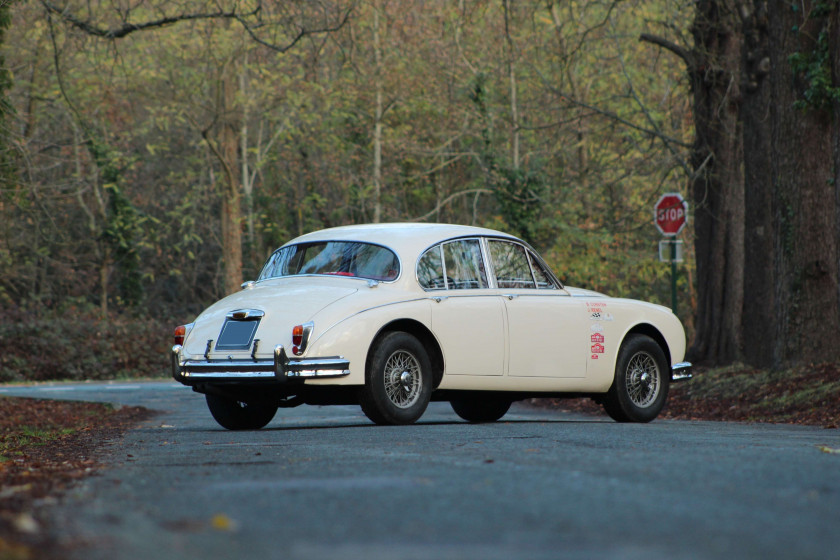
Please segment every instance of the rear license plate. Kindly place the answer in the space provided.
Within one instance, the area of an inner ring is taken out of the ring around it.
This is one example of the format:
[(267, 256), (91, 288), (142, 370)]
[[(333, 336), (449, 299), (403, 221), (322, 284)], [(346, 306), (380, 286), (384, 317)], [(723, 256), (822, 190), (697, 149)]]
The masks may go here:
[(228, 318), (225, 322), (220, 333), (218, 341), (215, 347), (218, 350), (248, 350), (251, 346), (260, 320), (239, 321)]

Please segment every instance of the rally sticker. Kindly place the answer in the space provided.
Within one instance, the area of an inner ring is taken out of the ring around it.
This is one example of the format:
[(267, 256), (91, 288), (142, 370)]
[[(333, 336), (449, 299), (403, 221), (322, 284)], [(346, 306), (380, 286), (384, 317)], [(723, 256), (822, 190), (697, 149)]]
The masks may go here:
[(590, 319), (594, 321), (612, 321), (614, 320), (613, 316), (609, 313), (601, 312), (592, 312), (590, 315)]
[(605, 337), (601, 334), (600, 333), (596, 333), (591, 335), (591, 342), (594, 343), (602, 343), (605, 341)]
[(604, 352), (604, 348), (603, 344), (597, 343), (596, 343), (591, 346), (591, 353), (594, 354), (603, 354)]

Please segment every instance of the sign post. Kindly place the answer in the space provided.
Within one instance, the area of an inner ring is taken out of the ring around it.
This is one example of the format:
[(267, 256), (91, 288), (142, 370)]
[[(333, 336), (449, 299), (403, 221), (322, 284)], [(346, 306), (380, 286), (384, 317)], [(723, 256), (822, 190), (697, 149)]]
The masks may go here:
[(671, 246), (671, 287), (672, 313), (677, 314), (677, 296), (676, 291), (677, 265), (677, 242), (676, 237), (686, 225), (688, 217), (688, 204), (680, 193), (664, 193), (654, 206), (654, 223), (661, 234), (669, 238), (668, 241)]

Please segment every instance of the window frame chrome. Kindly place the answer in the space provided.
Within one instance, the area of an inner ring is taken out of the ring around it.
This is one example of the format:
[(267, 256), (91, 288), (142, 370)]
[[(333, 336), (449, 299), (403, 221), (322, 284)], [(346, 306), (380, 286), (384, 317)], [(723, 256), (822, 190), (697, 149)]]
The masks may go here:
[[(415, 263), (414, 274), (416, 282), (424, 292), (439, 292), (443, 291), (450, 292), (446, 272), (446, 265), (443, 253), (443, 244), (465, 240), (477, 239), (480, 245), (488, 286), (480, 289), (499, 289), (496, 279), (495, 267), (489, 253), (489, 244), (491, 240), (511, 243), (522, 247), (525, 251), (529, 266), (532, 279), (534, 283), (535, 288), (524, 288), (545, 293), (553, 291), (558, 292), (565, 290), (565, 287), (553, 271), (535, 250), (527, 243), (517, 238), (501, 236), (481, 235), (470, 235), (450, 238), (438, 241), (421, 251)], [(418, 272), (419, 262), (428, 252), (436, 247), (440, 253), (440, 257), (445, 287), (439, 288), (426, 288), (421, 284)], [(554, 285), (554, 289), (540, 288), (535, 276), (535, 262), (539, 264), (545, 272), (549, 281)]]

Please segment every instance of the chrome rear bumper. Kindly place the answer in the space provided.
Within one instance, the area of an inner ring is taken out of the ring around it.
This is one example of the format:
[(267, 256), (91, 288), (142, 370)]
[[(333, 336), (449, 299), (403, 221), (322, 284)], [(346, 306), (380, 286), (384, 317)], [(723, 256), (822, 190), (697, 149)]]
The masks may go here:
[(672, 366), (671, 377), (671, 382), (677, 382), (689, 380), (694, 376), (691, 371), (692, 365), (690, 362), (682, 362), (676, 364)]
[(255, 381), (284, 382), (290, 379), (333, 378), (350, 375), (349, 360), (340, 356), (336, 357), (289, 359), (282, 344), (274, 347), (274, 356), (272, 360), (258, 359), (222, 360), (182, 360), (182, 345), (174, 345), (171, 351), (172, 374), (174, 379), (186, 385), (207, 381), (220, 382)]

